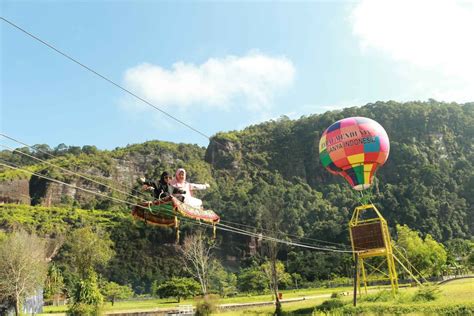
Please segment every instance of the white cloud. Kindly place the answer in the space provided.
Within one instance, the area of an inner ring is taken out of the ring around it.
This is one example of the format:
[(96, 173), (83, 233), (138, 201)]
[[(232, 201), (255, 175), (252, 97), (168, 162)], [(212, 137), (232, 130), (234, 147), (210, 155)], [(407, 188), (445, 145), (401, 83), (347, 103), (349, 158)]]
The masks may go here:
[(474, 2), (463, 2), (439, 0), (386, 0), (364, 0), (357, 4), (352, 11), (351, 20), (354, 34), (360, 39), (361, 46), (364, 51), (376, 50), (380, 52), (403, 65), (414, 67), (418, 74), (412, 78), (425, 78), (426, 82), (417, 83), (421, 91), (435, 98), (462, 102), (474, 100)]
[[(166, 69), (160, 66), (145, 63), (126, 70), (124, 81), (127, 87), (145, 99), (164, 109), (178, 108), (185, 109), (192, 107), (229, 109), (233, 106), (245, 104), (250, 109), (256, 111), (264, 111), (271, 107), (274, 97), (293, 84), (295, 69), (292, 62), (284, 57), (272, 57), (256, 52), (241, 56), (227, 56), (223, 58), (211, 58), (199, 65), (180, 61), (172, 65), (171, 69)], [(143, 106), (136, 107), (133, 102), (126, 106), (141, 111)]]

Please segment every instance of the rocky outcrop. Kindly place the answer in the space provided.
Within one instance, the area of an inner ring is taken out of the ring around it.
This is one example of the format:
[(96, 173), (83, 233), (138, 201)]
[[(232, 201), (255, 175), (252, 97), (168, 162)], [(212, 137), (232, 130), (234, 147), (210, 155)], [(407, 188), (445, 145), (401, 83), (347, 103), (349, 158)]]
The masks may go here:
[[(77, 188), (83, 188), (87, 190), (109, 196), (113, 193), (114, 198), (126, 199), (128, 194), (139, 195), (133, 189), (138, 189), (136, 180), (141, 176), (153, 176), (160, 170), (169, 166), (179, 165), (183, 161), (179, 150), (168, 150), (158, 145), (147, 151), (131, 151), (118, 157), (105, 156), (105, 159), (96, 164), (90, 164), (82, 163), (78, 165), (71, 162), (71, 167), (67, 168), (105, 185), (99, 184), (54, 168), (45, 169), (37, 172), (70, 184), (70, 186), (50, 181), (34, 175), (30, 179), (0, 180), (0, 203), (17, 203), (35, 205), (52, 206), (61, 204), (68, 205), (74, 203), (83, 207), (92, 208), (103, 202), (110, 203), (108, 199)], [(188, 145), (175, 145), (179, 147)], [(202, 153), (202, 149), (198, 149)]]
[[(70, 204), (74, 201), (80, 205), (88, 207), (94, 207), (97, 202), (108, 200), (104, 197), (102, 198), (99, 194), (107, 196), (115, 189), (118, 189), (114, 194), (115, 198), (126, 199), (126, 195), (131, 193), (136, 179), (143, 174), (144, 167), (138, 163), (124, 160), (114, 159), (112, 165), (111, 172), (105, 173), (99, 169), (92, 167), (79, 172), (94, 182), (86, 179), (75, 176), (69, 176), (63, 181), (71, 185), (66, 185), (49, 181), (44, 179), (33, 176), (30, 182), (30, 186), (32, 194), (31, 204), (36, 205), (51, 206), (61, 204)], [(95, 196), (89, 192), (100, 193)], [(106, 185), (98, 184), (102, 183)]]
[(241, 146), (240, 142), (236, 139), (232, 140), (224, 136), (217, 135), (211, 139), (210, 143), (206, 151), (205, 157), (205, 161), (211, 164), (214, 169), (222, 169), (233, 170), (235, 171), (239, 169), (240, 162), (242, 158)]
[(15, 180), (8, 180), (0, 182), (0, 203), (13, 203), (30, 204), (31, 196), (30, 198), (29, 184), (29, 180), (25, 179), (17, 179)]

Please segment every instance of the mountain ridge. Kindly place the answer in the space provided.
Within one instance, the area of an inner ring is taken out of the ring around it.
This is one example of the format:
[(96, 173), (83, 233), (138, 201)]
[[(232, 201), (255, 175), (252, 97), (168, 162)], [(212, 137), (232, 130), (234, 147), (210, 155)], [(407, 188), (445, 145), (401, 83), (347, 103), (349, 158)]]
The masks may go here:
[[(207, 148), (189, 144), (153, 141), (102, 151), (93, 146), (73, 147), (62, 146), (49, 151), (57, 156), (48, 161), (66, 168), (75, 168), (99, 181), (105, 181), (111, 185), (124, 184), (130, 192), (140, 190), (136, 178), (144, 175), (155, 180), (163, 170), (173, 171), (180, 167), (187, 168), (190, 181), (211, 183), (214, 189), (203, 197), (208, 206), (217, 210), (224, 205), (217, 200), (224, 197), (228, 199), (237, 198), (235, 194), (218, 192), (220, 187), (232, 187), (240, 180), (254, 181), (258, 178), (265, 179), (272, 173), (278, 174), (283, 186), (309, 184), (311, 190), (322, 193), (323, 197), (339, 209), (352, 209), (355, 201), (341, 202), (354, 198), (344, 181), (324, 170), (319, 161), (318, 150), (319, 137), (330, 124), (345, 117), (354, 116), (365, 116), (376, 120), (386, 129), (391, 141), (391, 152), (387, 162), (378, 172), (374, 189), (378, 196), (378, 203), (385, 208), (402, 208), (395, 214), (389, 212), (388, 217), (394, 224), (416, 222), (414, 226), (424, 233), (430, 233), (441, 239), (472, 236), (472, 192), (474, 156), (474, 103), (459, 104), (453, 103), (442, 103), (431, 100), (427, 102), (380, 102), (307, 116), (293, 121), (286, 117), (250, 126), (240, 131), (219, 132), (212, 137)], [(27, 204), (49, 206), (74, 204), (79, 207), (106, 209), (116, 204), (104, 198), (94, 197), (76, 190), (32, 176), (21, 176), (18, 180), (19, 172), (12, 172), (2, 168), (0, 175), (0, 199), (5, 202), (18, 202)], [(2, 150), (1, 160), (14, 162), (29, 169), (78, 186), (84, 186), (115, 197), (126, 199), (130, 197), (60, 171), (44, 164), (31, 164), (25, 157)], [(456, 217), (456, 228), (443, 229), (447, 220), (440, 210), (447, 204), (457, 205), (451, 216)], [(425, 197), (435, 201), (427, 216), (420, 216), (430, 203), (420, 201)], [(344, 198), (337, 202), (331, 190), (341, 191)], [(438, 218), (430, 223), (424, 220), (434, 217)], [(419, 197), (411, 194), (419, 190)]]

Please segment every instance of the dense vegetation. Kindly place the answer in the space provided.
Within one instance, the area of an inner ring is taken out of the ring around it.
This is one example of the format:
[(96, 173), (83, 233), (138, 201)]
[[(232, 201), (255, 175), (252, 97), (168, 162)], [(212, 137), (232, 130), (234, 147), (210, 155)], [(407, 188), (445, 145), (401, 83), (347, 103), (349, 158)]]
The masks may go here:
[[(473, 235), (473, 223), (474, 175), (472, 168), (474, 161), (474, 104), (442, 104), (432, 102), (399, 104), (395, 102), (369, 104), (360, 108), (350, 108), (302, 118), (295, 121), (285, 118), (250, 127), (242, 131), (222, 134), (215, 137), (220, 142), (231, 142), (236, 149), (230, 154), (239, 162), (238, 179), (255, 179), (255, 173), (265, 178), (256, 166), (240, 158), (245, 158), (272, 171), (277, 170), (284, 180), (285, 187), (296, 187), (295, 192), (321, 193), (324, 201), (337, 208), (337, 212), (328, 216), (338, 224), (347, 220), (345, 212), (353, 208), (354, 198), (344, 181), (328, 173), (319, 162), (318, 151), (319, 136), (332, 123), (345, 117), (362, 116), (372, 118), (385, 127), (390, 138), (391, 146), (390, 158), (377, 174), (377, 182), (374, 190), (377, 196), (374, 202), (380, 207), (392, 227), (398, 224), (406, 224), (424, 233), (429, 233), (439, 240), (446, 240), (456, 237), (466, 238)], [(224, 183), (226, 179), (222, 174), (227, 174), (231, 166), (224, 158), (215, 162), (215, 178)], [(208, 161), (210, 157), (211, 143), (207, 153)], [(308, 189), (304, 184), (308, 184), (313, 190)], [(329, 236), (334, 239), (334, 231)]]
[[(214, 135), (207, 149), (198, 146), (154, 141), (103, 152), (93, 146), (78, 147), (37, 145), (38, 150), (20, 149), (32, 155), (71, 170), (79, 170), (97, 180), (115, 187), (117, 181), (127, 186), (130, 193), (139, 188), (134, 179), (141, 175), (154, 179), (164, 170), (172, 171), (179, 167), (186, 168), (191, 182), (211, 182), (211, 189), (201, 195), (206, 206), (220, 214), (223, 222), (241, 224), (247, 230), (265, 233), (268, 216), (282, 219), (277, 236), (319, 245), (341, 247), (316, 241), (321, 240), (345, 245), (349, 244), (347, 224), (352, 210), (358, 203), (358, 198), (343, 180), (328, 173), (319, 163), (318, 152), (319, 137), (330, 124), (345, 117), (362, 116), (373, 118), (385, 127), (391, 142), (390, 159), (378, 172), (373, 192), (375, 203), (387, 219), (394, 237), (397, 225), (406, 225), (419, 232), (425, 241), (433, 239), (445, 243), (451, 263), (455, 263), (459, 250), (466, 259), (472, 251), (472, 244), (467, 241), (473, 238), (474, 202), (474, 104), (447, 104), (432, 101), (426, 102), (397, 103), (393, 102), (371, 104), (291, 120), (285, 117), (243, 129)], [(159, 229), (134, 222), (128, 215), (127, 205), (84, 194), (75, 198), (63, 196), (56, 206), (45, 207), (46, 180), (2, 168), (0, 174), (0, 180), (5, 182), (23, 178), (30, 180), (30, 193), (33, 206), (5, 205), (0, 207), (0, 226), (6, 230), (19, 226), (43, 235), (61, 235), (73, 229), (93, 226), (95, 231), (105, 231), (113, 244), (114, 254), (108, 263), (94, 268), (106, 279), (122, 285), (130, 284), (136, 293), (152, 293), (155, 287), (174, 277), (187, 277), (174, 244), (175, 237), (173, 229)], [(289, 246), (280, 248), (278, 256), (291, 278), (285, 286), (301, 285), (351, 275), (351, 256), (328, 252), (317, 252)], [(253, 281), (265, 259), (256, 239), (219, 231), (217, 256), (228, 271), (241, 273), (233, 286), (245, 291), (250, 286), (242, 278)], [(133, 201), (131, 197), (84, 180), (78, 181), (75, 176), (16, 153), (2, 151), (0, 159), (78, 186), (86, 186), (113, 197)], [(73, 274), (68, 267), (68, 243), (54, 260), (69, 282), (73, 282)], [(184, 235), (200, 228), (184, 223), (181, 230)], [(256, 250), (250, 250), (249, 242), (256, 243)]]

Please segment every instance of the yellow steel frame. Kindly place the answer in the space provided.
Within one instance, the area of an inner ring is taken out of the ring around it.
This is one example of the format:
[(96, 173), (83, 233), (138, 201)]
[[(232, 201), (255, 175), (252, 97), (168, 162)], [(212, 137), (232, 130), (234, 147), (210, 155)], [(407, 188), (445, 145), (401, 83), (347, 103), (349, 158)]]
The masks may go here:
[[(394, 256), (392, 249), (392, 245), (387, 223), (374, 204), (368, 204), (362, 206), (356, 207), (349, 223), (349, 229), (351, 240), (352, 248), (354, 252), (357, 252), (358, 264), (362, 273), (362, 281), (364, 285), (365, 293), (367, 293), (367, 288), (368, 278), (366, 272), (364, 261), (371, 257), (383, 257), (387, 258), (375, 269), (378, 270), (386, 260), (388, 272), (388, 278), (391, 284), (392, 292), (395, 293), (398, 291), (398, 278), (395, 265)], [(352, 234), (352, 228), (356, 226), (376, 222), (380, 222), (383, 237), (384, 247), (364, 250), (355, 249), (354, 240)], [(361, 215), (365, 212), (371, 210), (377, 215), (371, 218), (362, 220)], [(360, 271), (357, 271), (356, 278), (357, 286), (360, 296), (361, 294), (361, 284)]]

